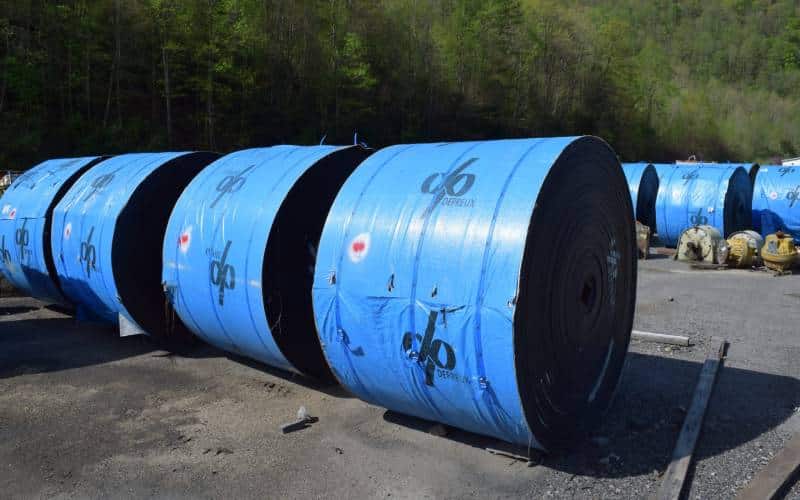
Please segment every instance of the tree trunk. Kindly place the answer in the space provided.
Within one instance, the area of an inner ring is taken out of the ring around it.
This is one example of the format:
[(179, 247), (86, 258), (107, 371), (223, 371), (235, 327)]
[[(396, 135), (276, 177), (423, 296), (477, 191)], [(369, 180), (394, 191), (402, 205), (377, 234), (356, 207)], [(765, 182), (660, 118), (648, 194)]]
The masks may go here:
[(86, 45), (85, 59), (86, 67), (85, 92), (86, 94), (86, 115), (87, 123), (91, 123), (91, 57), (89, 45), (90, 41), (87, 36)]
[(122, 124), (120, 94), (120, 82), (119, 69), (121, 65), (121, 43), (120, 10), (120, 0), (116, 0), (115, 5), (115, 43), (116, 47), (115, 56), (117, 62), (114, 73), (115, 79), (116, 101), (117, 120), (118, 126), (121, 130)]
[(209, 14), (208, 18), (209, 22), (208, 73), (207, 108), (207, 123), (208, 145), (211, 150), (215, 149), (214, 124), (214, 116), (213, 87), (214, 83), (213, 79), (214, 49), (214, 0), (209, 0)]
[(165, 104), (166, 118), (167, 138), (168, 146), (172, 147), (172, 127), (171, 104), (170, 77), (166, 44), (165, 41), (162, 45), (162, 63), (164, 74)]

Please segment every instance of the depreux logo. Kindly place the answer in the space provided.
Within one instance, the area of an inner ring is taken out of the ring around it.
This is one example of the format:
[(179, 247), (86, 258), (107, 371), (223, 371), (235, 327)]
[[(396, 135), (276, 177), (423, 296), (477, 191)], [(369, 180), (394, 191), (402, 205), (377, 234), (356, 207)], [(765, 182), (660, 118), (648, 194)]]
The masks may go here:
[(467, 199), (461, 198), (470, 191), (474, 184), (476, 179), (476, 175), (469, 173), (463, 173), (467, 168), (478, 160), (478, 158), (470, 158), (451, 172), (447, 173), (438, 173), (432, 174), (426, 178), (422, 184), (421, 189), (422, 193), (434, 195), (434, 200), (426, 211), (424, 215), (429, 214), (432, 209), (440, 204), (451, 206), (468, 207), (474, 206), (474, 199)]
[(7, 265), (9, 264), (11, 260), (11, 256), (9, 250), (6, 248), (5, 243), (5, 235), (3, 235), (0, 239), (0, 255), (2, 259), (6, 264)]
[(91, 185), (92, 190), (89, 193), (84, 199), (84, 201), (87, 201), (97, 194), (101, 192), (110, 184), (114, 177), (114, 173), (110, 173), (101, 175), (92, 180)]
[(94, 225), (90, 230), (86, 240), (81, 243), (79, 260), (84, 265), (87, 278), (91, 276), (92, 270), (96, 270), (96, 250), (95, 246), (92, 242), (93, 233), (95, 229)]
[(26, 227), (27, 219), (23, 219), (22, 227), (16, 229), (15, 234), (15, 244), (19, 247), (19, 251), (20, 259), (25, 259), (28, 252), (27, 248), (29, 244), (29, 232)]
[(217, 259), (213, 260), (210, 265), (210, 281), (212, 285), (218, 287), (218, 301), (220, 306), (224, 306), (224, 295), (226, 289), (231, 290), (235, 289), (235, 269), (232, 265), (227, 263), (227, 257), (232, 241), (228, 240), (221, 256)]
[(699, 176), (699, 169), (695, 169), (685, 174), (681, 177), (684, 181), (684, 185), (687, 185), (690, 181), (698, 178)]
[(789, 207), (792, 208), (796, 202), (800, 199), (800, 185), (799, 185), (793, 190), (791, 190), (787, 193), (786, 198), (789, 202)]
[(699, 211), (690, 217), (690, 223), (695, 226), (700, 225), (704, 225), (708, 224), (708, 219), (702, 212), (702, 208), (697, 210)]
[(255, 165), (251, 165), (237, 174), (224, 177), (216, 186), (216, 191), (219, 193), (215, 200), (211, 203), (210, 208), (214, 208), (224, 195), (238, 192), (245, 184), (247, 179), (245, 175), (255, 168)]
[[(424, 336), (410, 332), (405, 333), (402, 340), (402, 349), (412, 358), (424, 366), (426, 385), (433, 386), (437, 368), (443, 371), (440, 375), (444, 375), (454, 369), (456, 365), (456, 359), (455, 352), (451, 345), (440, 339), (434, 338), (437, 319), (440, 311), (430, 311)], [(462, 308), (448, 310), (442, 309), (443, 314), (455, 311)], [(419, 342), (419, 351), (414, 351), (415, 341)]]

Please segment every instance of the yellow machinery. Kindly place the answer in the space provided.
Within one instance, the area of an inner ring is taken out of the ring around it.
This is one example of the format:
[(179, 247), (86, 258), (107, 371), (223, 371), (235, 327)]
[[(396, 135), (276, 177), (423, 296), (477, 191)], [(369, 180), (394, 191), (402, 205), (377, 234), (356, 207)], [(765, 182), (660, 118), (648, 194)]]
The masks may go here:
[(728, 249), (727, 263), (730, 267), (743, 268), (749, 268), (758, 264), (760, 251), (764, 243), (763, 237), (757, 232), (749, 230), (733, 233), (727, 240)]
[(766, 236), (764, 245), (761, 250), (761, 257), (766, 267), (779, 272), (784, 272), (788, 270), (793, 266), (797, 259), (797, 250), (791, 235), (787, 235), (779, 230), (777, 233)]
[(728, 246), (717, 229), (708, 225), (699, 225), (684, 230), (678, 240), (677, 251), (675, 255), (676, 260), (702, 263), (707, 264), (724, 264), (727, 257)]

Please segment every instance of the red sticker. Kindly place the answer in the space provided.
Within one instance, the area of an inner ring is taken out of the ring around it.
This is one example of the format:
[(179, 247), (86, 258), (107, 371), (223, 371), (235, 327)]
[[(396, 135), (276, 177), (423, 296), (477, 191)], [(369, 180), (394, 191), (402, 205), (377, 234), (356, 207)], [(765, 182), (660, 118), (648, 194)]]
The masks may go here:
[(9, 213), (9, 218), (14, 220), (17, 212), (16, 208), (13, 208)]
[(185, 254), (188, 250), (190, 245), (191, 239), (191, 227), (180, 234), (178, 241), (180, 250)]
[(351, 261), (357, 263), (363, 260), (367, 256), (370, 245), (370, 233), (361, 233), (352, 240), (348, 249), (348, 254)]
[(71, 235), (72, 230), (72, 226), (71, 222), (69, 223), (67, 223), (64, 230), (64, 235), (65, 239), (69, 239)]

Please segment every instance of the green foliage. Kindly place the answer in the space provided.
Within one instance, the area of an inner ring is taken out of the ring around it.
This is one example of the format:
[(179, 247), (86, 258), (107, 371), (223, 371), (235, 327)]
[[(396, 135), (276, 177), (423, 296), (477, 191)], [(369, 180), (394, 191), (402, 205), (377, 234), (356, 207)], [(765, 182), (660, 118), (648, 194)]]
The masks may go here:
[(800, 7), (795, 0), (309, 0), (0, 0), (0, 163), (5, 168), (23, 168), (47, 157), (164, 149), (214, 149), (222, 151), (281, 143), (316, 143), (325, 134), (329, 143), (348, 143), (356, 131), (373, 146), (410, 141), (583, 134), (604, 136), (625, 159), (672, 160), (694, 154), (709, 160), (767, 160), (800, 153)]

